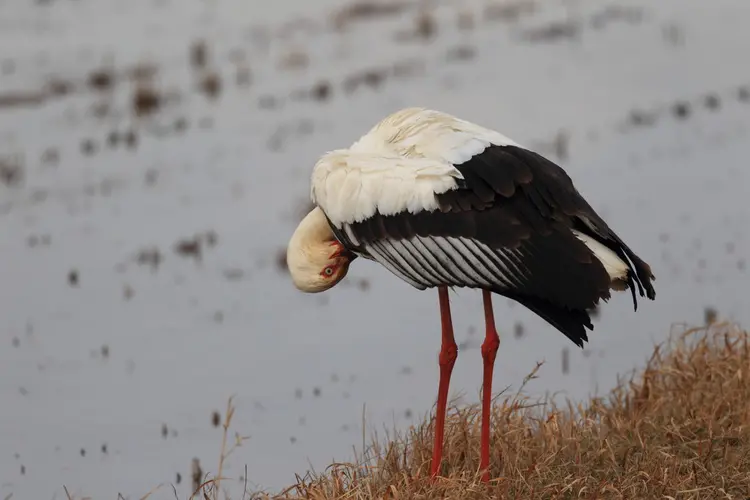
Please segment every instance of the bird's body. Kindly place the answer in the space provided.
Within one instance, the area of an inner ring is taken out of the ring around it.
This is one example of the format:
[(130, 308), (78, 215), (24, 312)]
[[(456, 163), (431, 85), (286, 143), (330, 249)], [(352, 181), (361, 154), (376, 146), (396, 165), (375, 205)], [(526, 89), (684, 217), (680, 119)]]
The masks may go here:
[(326, 290), (342, 279), (355, 255), (374, 260), (417, 289), (439, 287), (443, 325), (443, 348), (441, 352), (441, 384), (438, 401), (438, 428), (442, 443), (441, 399), (456, 355), (451, 331), (445, 331), (450, 318), (446, 287), (475, 287), (484, 291), (488, 333), (482, 353), (485, 360), (485, 397), (487, 405), (496, 344), (489, 292), (494, 292), (517, 301), (529, 308), (582, 347), (592, 326), (588, 311), (610, 296), (610, 290), (630, 289), (636, 307), (637, 294), (654, 299), (651, 270), (609, 227), (579, 193), (562, 168), (499, 133), (441, 112), (411, 107), (388, 116), (349, 148), (323, 154), (312, 173), (311, 198), (317, 206), (301, 223), (291, 240), (287, 254), (291, 274), (298, 288), (310, 292)]

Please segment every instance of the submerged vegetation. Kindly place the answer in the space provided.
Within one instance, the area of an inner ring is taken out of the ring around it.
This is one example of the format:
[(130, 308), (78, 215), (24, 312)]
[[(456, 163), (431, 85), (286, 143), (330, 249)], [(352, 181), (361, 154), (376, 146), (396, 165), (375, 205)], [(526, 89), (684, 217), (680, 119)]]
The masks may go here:
[[(750, 349), (748, 333), (731, 324), (715, 324), (709, 327), (687, 330), (656, 347), (646, 367), (620, 383), (609, 395), (580, 404), (569, 402), (565, 407), (530, 400), (521, 393), (499, 397), (494, 404), (492, 433), (491, 483), (482, 484), (476, 471), (479, 464), (480, 406), (451, 407), (446, 424), (446, 444), (441, 477), (434, 481), (429, 480), (433, 422), (428, 421), (386, 441), (377, 440), (356, 463), (334, 463), (322, 473), (309, 473), (278, 495), (245, 494), (245, 498), (341, 499), (408, 498), (430, 499), (549, 498), (750, 498)], [(220, 491), (218, 481), (208, 481), (195, 496), (213, 498)], [(535, 378), (537, 367), (525, 380)]]

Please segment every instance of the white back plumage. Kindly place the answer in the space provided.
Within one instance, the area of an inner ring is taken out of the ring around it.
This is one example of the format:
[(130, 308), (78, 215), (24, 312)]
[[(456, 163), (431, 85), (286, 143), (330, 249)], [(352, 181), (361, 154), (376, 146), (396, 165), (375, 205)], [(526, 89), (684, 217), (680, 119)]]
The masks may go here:
[(422, 108), (406, 108), (390, 115), (376, 125), (349, 148), (332, 151), (322, 156), (313, 169), (311, 188), (311, 198), (326, 214), (334, 225), (340, 228), (342, 224), (362, 221), (378, 212), (384, 215), (391, 215), (406, 211), (414, 213), (424, 210), (431, 211), (438, 208), (435, 195), (457, 188), (457, 180), (463, 176), (454, 166), (467, 161), (491, 144), (501, 146), (518, 144), (500, 133), (441, 112)]

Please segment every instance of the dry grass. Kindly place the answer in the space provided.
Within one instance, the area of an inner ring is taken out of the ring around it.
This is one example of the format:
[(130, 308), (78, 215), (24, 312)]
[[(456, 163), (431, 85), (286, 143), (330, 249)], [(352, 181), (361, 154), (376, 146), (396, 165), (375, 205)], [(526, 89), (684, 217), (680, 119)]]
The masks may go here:
[[(229, 478), (223, 476), (224, 465), (229, 456), (249, 438), (235, 433), (230, 446), (229, 441), (229, 430), (234, 416), (235, 408), (233, 404), (233, 396), (228, 399), (224, 420), (222, 424), (222, 440), (217, 472), (214, 478), (205, 477), (199, 485), (195, 483), (201, 480), (201, 473), (197, 472), (197, 477), (194, 476), (194, 491), (189, 500), (201, 498), (204, 500), (219, 500), (222, 491), (224, 498), (229, 499), (231, 495), (227, 489), (222, 489), (221, 481)], [(244, 489), (243, 500), (247, 495), (247, 470), (243, 476), (244, 482)], [(197, 469), (201, 470), (199, 464)]]
[(446, 423), (446, 443), (442, 477), (433, 484), (427, 479), (432, 441), (432, 423), (428, 421), (383, 445), (375, 443), (358, 464), (332, 464), (324, 474), (309, 474), (274, 498), (329, 499), (417, 498), (421, 499), (558, 498), (750, 498), (750, 350), (747, 333), (731, 325), (723, 324), (704, 329), (692, 329), (673, 337), (670, 342), (656, 348), (645, 369), (620, 385), (605, 398), (597, 398), (579, 406), (558, 407), (534, 404), (520, 394), (496, 402), (493, 414), (491, 473), (494, 478), (488, 486), (478, 482), (479, 406), (452, 408)]

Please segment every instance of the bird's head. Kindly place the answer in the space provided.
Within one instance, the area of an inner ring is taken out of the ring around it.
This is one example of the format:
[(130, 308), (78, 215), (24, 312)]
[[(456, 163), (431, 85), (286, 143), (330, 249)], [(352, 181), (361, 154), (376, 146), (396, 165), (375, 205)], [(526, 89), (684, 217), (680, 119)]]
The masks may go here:
[(349, 265), (354, 256), (339, 243), (334, 236), (323, 212), (316, 206), (300, 223), (291, 238), (287, 250), (287, 265), (295, 286), (301, 291), (309, 293), (315, 293), (327, 290), (334, 286), (346, 276)]

